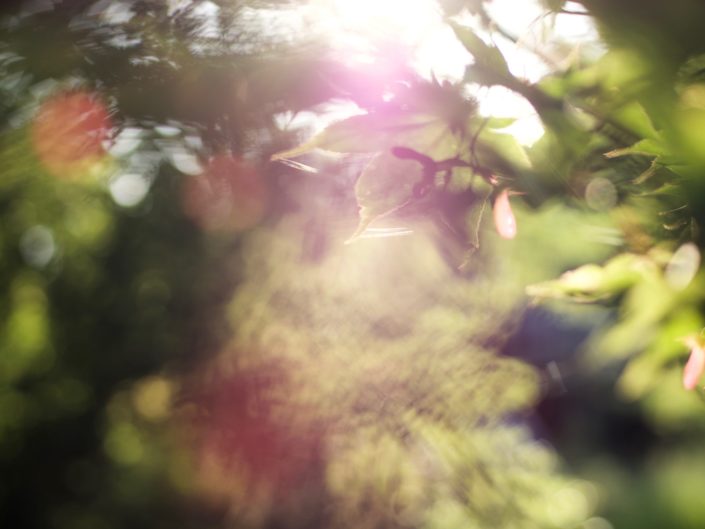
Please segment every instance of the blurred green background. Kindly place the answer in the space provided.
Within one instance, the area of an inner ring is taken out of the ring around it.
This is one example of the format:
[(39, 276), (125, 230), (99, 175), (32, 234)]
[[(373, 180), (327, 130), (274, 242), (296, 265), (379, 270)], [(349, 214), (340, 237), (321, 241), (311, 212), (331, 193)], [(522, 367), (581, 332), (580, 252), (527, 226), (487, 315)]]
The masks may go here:
[[(697, 2), (537, 2), (546, 32), (559, 16), (595, 20), (596, 58), (560, 36), (537, 53), (570, 60), (531, 83), (518, 81), (502, 56), (514, 35), (492, 24), (512, 2), (426, 2), (446, 37), (475, 63), (460, 79), (430, 77), (414, 61), (413, 46), (394, 48), (388, 19), (379, 34), (349, 54), (322, 31), (340, 6), (335, 2), (152, 0), (15, 0), (0, 9), (0, 527), (74, 529), (246, 527), (274, 529), (328, 527), (694, 529), (705, 527), (705, 451), (705, 405), (700, 388), (688, 393), (680, 384), (687, 351), (679, 340), (703, 328), (703, 275), (699, 271), (704, 126), (700, 22), (704, 8)], [(469, 145), (473, 159), (428, 183), (435, 191), (407, 209), (422, 164), (390, 158), (372, 162), (367, 144), (418, 146), (417, 121), (405, 121), (412, 110), (432, 115), (433, 142), (424, 153), (438, 161)], [(479, 117), (484, 87), (497, 84), (524, 97), (543, 121), (540, 139), (527, 146), (493, 130), (511, 124)], [(369, 135), (340, 128), (324, 139), (331, 152), (298, 149), (303, 156), (272, 162), (271, 155), (301, 145), (328, 124), (362, 112), (385, 117)], [(518, 235), (504, 241), (492, 226), (492, 200), (500, 185), (512, 188)], [(483, 38), (451, 30), (444, 15), (468, 24)], [(382, 2), (371, 14), (400, 13), (404, 6)], [(535, 48), (543, 43), (514, 37), (513, 46)], [(588, 263), (604, 263), (571, 276), (560, 275)], [(478, 169), (477, 162), (499, 175), (500, 184)], [(384, 214), (367, 227), (364, 211)], [(606, 304), (569, 304), (558, 297)], [(467, 125), (475, 136), (456, 140)]]

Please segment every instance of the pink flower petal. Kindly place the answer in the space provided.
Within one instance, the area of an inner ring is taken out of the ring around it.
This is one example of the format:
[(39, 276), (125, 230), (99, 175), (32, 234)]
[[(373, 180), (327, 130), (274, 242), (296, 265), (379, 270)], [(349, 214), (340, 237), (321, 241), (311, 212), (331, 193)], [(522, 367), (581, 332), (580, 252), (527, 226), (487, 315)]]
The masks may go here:
[(691, 347), (691, 351), (690, 356), (684, 368), (683, 377), (683, 384), (686, 389), (691, 390), (695, 388), (705, 369), (705, 351), (701, 345), (693, 338), (687, 340), (687, 345)]
[(512, 239), (516, 236), (517, 230), (516, 220), (511, 208), (509, 200), (509, 190), (505, 189), (499, 194), (495, 200), (493, 210), (494, 220), (496, 229), (499, 235), (506, 239)]

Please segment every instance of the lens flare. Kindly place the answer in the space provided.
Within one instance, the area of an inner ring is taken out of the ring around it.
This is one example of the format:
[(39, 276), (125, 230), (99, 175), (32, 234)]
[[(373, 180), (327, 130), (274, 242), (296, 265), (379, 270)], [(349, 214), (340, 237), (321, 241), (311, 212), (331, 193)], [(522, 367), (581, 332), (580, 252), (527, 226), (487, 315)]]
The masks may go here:
[(185, 184), (183, 194), (184, 212), (204, 229), (210, 231), (219, 231), (240, 232), (253, 227), (262, 219), (267, 210), (269, 195), (268, 189), (261, 175), (253, 165), (229, 154), (220, 154), (213, 157), (208, 163), (203, 174), (188, 178)]
[(249, 369), (235, 375), (227, 376), (217, 375), (199, 394), (195, 404), (201, 412), (195, 417), (196, 487), (208, 496), (224, 498), (251, 507), (267, 498), (282, 501), (296, 498), (302, 485), (321, 464), (321, 429), (311, 421), (305, 426), (295, 419), (305, 417), (304, 413), (289, 402), (282, 394), (289, 390), (285, 373), (280, 367), (265, 365)]

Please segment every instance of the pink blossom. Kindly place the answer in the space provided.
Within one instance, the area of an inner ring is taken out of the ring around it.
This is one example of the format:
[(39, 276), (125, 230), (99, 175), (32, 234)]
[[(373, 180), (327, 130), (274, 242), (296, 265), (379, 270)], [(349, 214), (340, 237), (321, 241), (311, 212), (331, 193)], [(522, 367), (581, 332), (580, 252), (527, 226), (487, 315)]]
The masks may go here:
[(696, 339), (691, 337), (686, 340), (686, 344), (692, 349), (688, 360), (684, 368), (683, 375), (683, 384), (686, 389), (691, 390), (695, 388), (705, 369), (705, 350), (700, 343)]
[(516, 220), (511, 208), (509, 200), (509, 190), (505, 189), (496, 197), (494, 204), (493, 211), (495, 226), (498, 233), (502, 238), (508, 239), (512, 239), (516, 236), (517, 230)]

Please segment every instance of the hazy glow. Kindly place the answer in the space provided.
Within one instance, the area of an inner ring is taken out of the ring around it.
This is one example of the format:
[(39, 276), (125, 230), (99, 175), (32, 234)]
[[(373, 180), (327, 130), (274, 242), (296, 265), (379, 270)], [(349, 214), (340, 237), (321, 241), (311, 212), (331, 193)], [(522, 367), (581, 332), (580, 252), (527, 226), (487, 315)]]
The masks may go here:
[(183, 190), (183, 203), (185, 214), (205, 230), (238, 232), (251, 228), (261, 220), (265, 213), (268, 205), (269, 191), (262, 176), (253, 165), (228, 154), (219, 154), (212, 157), (205, 168), (202, 175), (187, 177)]
[[(376, 47), (395, 46), (423, 76), (459, 82), (472, 58), (459, 42), (445, 22), (436, 0), (313, 0), (309, 3), (311, 21), (322, 30), (334, 47), (344, 52), (348, 60), (370, 59)], [(569, 14), (551, 14), (535, 0), (494, 0), (485, 6), (497, 24), (518, 39), (516, 44), (496, 31), (489, 35), (472, 16), (462, 15), (462, 23), (472, 26), (483, 39), (493, 41), (503, 53), (513, 74), (530, 82), (535, 82), (555, 68), (565, 68), (581, 54), (593, 57), (601, 52), (593, 23), (589, 17)], [(514, 117), (518, 120), (505, 130), (525, 145), (530, 145), (543, 135), (542, 124), (531, 105), (521, 97), (501, 87), (476, 88), (481, 114), (499, 117)], [(579, 49), (566, 43), (579, 42), (583, 43)], [(536, 55), (535, 50), (542, 50), (542, 56)], [(569, 2), (568, 7), (578, 9)]]
[(320, 16), (325, 17), (327, 23), (344, 33), (354, 33), (369, 38), (374, 38), (398, 42), (409, 45), (415, 45), (434, 31), (435, 27), (441, 23), (441, 13), (434, 1), (430, 0), (313, 0), (314, 8), (320, 10)]

